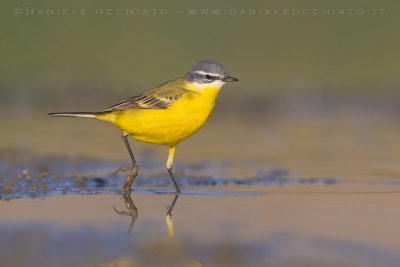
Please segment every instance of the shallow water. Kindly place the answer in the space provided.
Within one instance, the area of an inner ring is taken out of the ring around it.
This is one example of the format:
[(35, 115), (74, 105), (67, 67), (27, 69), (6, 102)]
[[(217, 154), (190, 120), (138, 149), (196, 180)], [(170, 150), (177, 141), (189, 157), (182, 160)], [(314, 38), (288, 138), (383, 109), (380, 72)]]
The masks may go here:
[[(113, 194), (83, 195), (73, 194), (51, 196), (44, 198), (20, 198), (0, 203), (1, 224), (0, 237), (0, 254), (3, 264), (10, 265), (51, 266), (58, 265), (98, 266), (241, 266), (249, 264), (253, 266), (328, 266), (399, 266), (400, 239), (397, 234), (400, 217), (397, 212), (400, 201), (400, 192), (387, 193), (388, 188), (382, 188), (354, 185), (349, 189), (338, 185), (324, 186), (325, 192), (321, 193), (318, 185), (287, 185), (273, 188), (262, 186), (243, 187), (234, 185), (235, 191), (221, 191), (185, 190), (182, 195), (139, 192), (124, 196)], [(174, 200), (176, 201), (169, 218), (167, 213)]]
[[(178, 148), (174, 171), (183, 193), (176, 197), (165, 169), (166, 149), (132, 143), (139, 162), (139, 175), (133, 184), (134, 188), (130, 195), (125, 195), (119, 190), (125, 179), (124, 174), (111, 175), (116, 169), (127, 166), (129, 159), (118, 133), (88, 122), (70, 121), (76, 128), (65, 122), (21, 121), (4, 121), (5, 128), (0, 134), (0, 248), (0, 266), (244, 266), (400, 266), (400, 237), (397, 233), (400, 223), (398, 208), (400, 204), (400, 158), (398, 138), (400, 130), (391, 120), (328, 119), (322, 120), (284, 118), (267, 124), (262, 120), (250, 122), (224, 121), (224, 127), (212, 122), (209, 128)], [(28, 136), (21, 127), (29, 126), (35, 125)], [(246, 136), (245, 144), (236, 144)], [(169, 217), (168, 212), (175, 199), (175, 203)], [(24, 140), (24, 146), (18, 147), (19, 140)]]
[[(109, 193), (120, 193), (121, 186), (124, 182), (126, 174), (121, 173), (115, 176), (114, 171), (125, 165), (122, 163), (113, 163), (81, 157), (80, 158), (68, 157), (57, 158), (37, 155), (31, 152), (11, 151), (0, 159), (0, 169), (4, 175), (0, 179), (0, 199), (8, 199), (24, 197), (40, 197), (63, 194), (86, 194)], [(340, 183), (339, 179), (331, 178), (303, 178), (294, 176), (284, 169), (272, 168), (259, 163), (243, 161), (231, 162), (216, 161), (212, 162), (205, 161), (195, 164), (177, 164), (176, 174), (178, 183), (184, 188), (188, 186), (196, 186), (200, 187), (209, 186), (226, 186), (243, 185), (247, 186), (264, 185), (309, 184), (322, 185), (330, 185)], [(135, 180), (134, 184), (135, 192), (141, 192), (153, 194), (174, 193), (165, 189), (170, 183), (170, 179), (162, 169), (158, 170), (154, 164), (145, 164), (140, 166), (140, 174)], [(227, 190), (216, 194), (225, 195), (231, 195)], [(207, 191), (202, 191), (197, 194), (206, 194)], [(187, 195), (191, 191), (186, 191)]]
[(400, 266), (400, 236), (396, 235), (400, 221), (398, 210), (400, 203), (400, 187), (390, 184), (365, 183), (342, 181), (336, 178), (303, 178), (294, 176), (288, 171), (250, 162), (204, 162), (194, 165), (179, 164), (178, 181), (183, 189), (181, 194), (176, 195), (165, 172), (156, 171), (152, 164), (142, 166), (140, 175), (134, 183), (134, 189), (131, 194), (123, 194), (119, 189), (124, 181), (124, 175), (112, 176), (112, 172), (124, 164), (113, 162), (107, 162), (86, 158), (40, 156), (31, 152), (9, 151), (0, 161), (2, 173), (0, 188), (0, 255), (2, 266), (179, 266), (263, 266), (267, 265), (276, 266)]

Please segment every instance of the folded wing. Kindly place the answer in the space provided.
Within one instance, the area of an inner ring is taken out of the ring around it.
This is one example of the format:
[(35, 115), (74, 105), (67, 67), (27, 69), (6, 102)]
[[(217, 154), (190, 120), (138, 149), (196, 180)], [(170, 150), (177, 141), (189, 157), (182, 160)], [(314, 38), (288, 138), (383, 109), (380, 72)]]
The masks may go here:
[(165, 109), (172, 105), (185, 94), (190, 93), (190, 91), (184, 88), (177, 85), (176, 81), (171, 81), (156, 88), (147, 93), (129, 98), (106, 109), (104, 112), (117, 111), (121, 111), (135, 109)]

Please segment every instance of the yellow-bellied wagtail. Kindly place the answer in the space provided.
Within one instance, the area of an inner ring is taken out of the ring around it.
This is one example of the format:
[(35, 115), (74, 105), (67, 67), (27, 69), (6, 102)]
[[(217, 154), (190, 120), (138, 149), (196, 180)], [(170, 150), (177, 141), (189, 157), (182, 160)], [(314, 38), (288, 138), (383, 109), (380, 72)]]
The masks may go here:
[(122, 130), (122, 137), (132, 160), (133, 168), (124, 168), (117, 171), (131, 171), (126, 180), (122, 189), (129, 190), (138, 172), (138, 167), (126, 136), (130, 135), (135, 139), (143, 142), (169, 146), (169, 154), (166, 167), (178, 193), (180, 190), (172, 172), (173, 159), (176, 146), (183, 140), (193, 135), (204, 125), (213, 111), (219, 91), (225, 82), (234, 82), (239, 80), (226, 74), (222, 66), (216, 62), (208, 60), (202, 60), (197, 63), (185, 76), (165, 83), (146, 93), (129, 98), (101, 112), (80, 112), (50, 113), (49, 116), (66, 117), (76, 117), (93, 118), (111, 123)]

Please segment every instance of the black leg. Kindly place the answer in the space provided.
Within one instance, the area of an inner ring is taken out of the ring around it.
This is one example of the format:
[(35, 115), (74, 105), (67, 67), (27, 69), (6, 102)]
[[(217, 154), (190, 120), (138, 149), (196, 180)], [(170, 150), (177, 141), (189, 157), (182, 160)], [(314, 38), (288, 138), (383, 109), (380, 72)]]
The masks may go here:
[(172, 172), (172, 168), (167, 168), (167, 170), (173, 182), (176, 189), (176, 193), (180, 193), (181, 192), (177, 183)]
[(132, 161), (133, 166), (137, 165), (132, 151), (130, 145), (128, 141), (128, 136), (126, 135), (127, 136), (122, 136), (124, 142), (126, 146)]
[(173, 160), (176, 147), (177, 146), (171, 146), (169, 149), (169, 153), (168, 157), (167, 164), (166, 163), (167, 170), (173, 182), (176, 189), (176, 193), (180, 193), (181, 192), (173, 174), (172, 171)]
[(128, 171), (130, 172), (126, 178), (124, 186), (121, 189), (125, 191), (130, 191), (131, 186), (134, 180), (138, 174), (138, 166), (135, 159), (132, 151), (128, 141), (128, 135), (124, 135), (124, 132), (122, 135), (122, 138), (128, 151), (131, 158), (132, 163), (132, 167), (130, 168), (121, 168), (117, 170), (114, 174), (115, 175), (119, 172), (124, 172)]

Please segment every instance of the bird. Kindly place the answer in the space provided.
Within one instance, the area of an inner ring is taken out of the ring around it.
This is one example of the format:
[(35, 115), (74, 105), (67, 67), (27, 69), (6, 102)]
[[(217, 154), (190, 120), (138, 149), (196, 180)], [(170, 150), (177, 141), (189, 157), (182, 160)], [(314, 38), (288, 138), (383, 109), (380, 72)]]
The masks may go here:
[(128, 98), (100, 112), (63, 112), (49, 113), (48, 115), (54, 117), (70, 117), (91, 118), (110, 123), (122, 130), (121, 135), (132, 161), (132, 167), (119, 169), (116, 173), (120, 171), (131, 172), (126, 178), (125, 183), (121, 189), (127, 191), (131, 191), (131, 186), (138, 173), (138, 166), (128, 140), (129, 135), (138, 141), (153, 144), (164, 145), (170, 148), (166, 164), (167, 171), (175, 187), (177, 193), (181, 192), (172, 170), (175, 151), (178, 144), (194, 134), (207, 122), (215, 107), (218, 94), (223, 85), (228, 82), (236, 82), (240, 80), (227, 74), (220, 64), (211, 60), (201, 60), (182, 77), (164, 83), (145, 93)]

